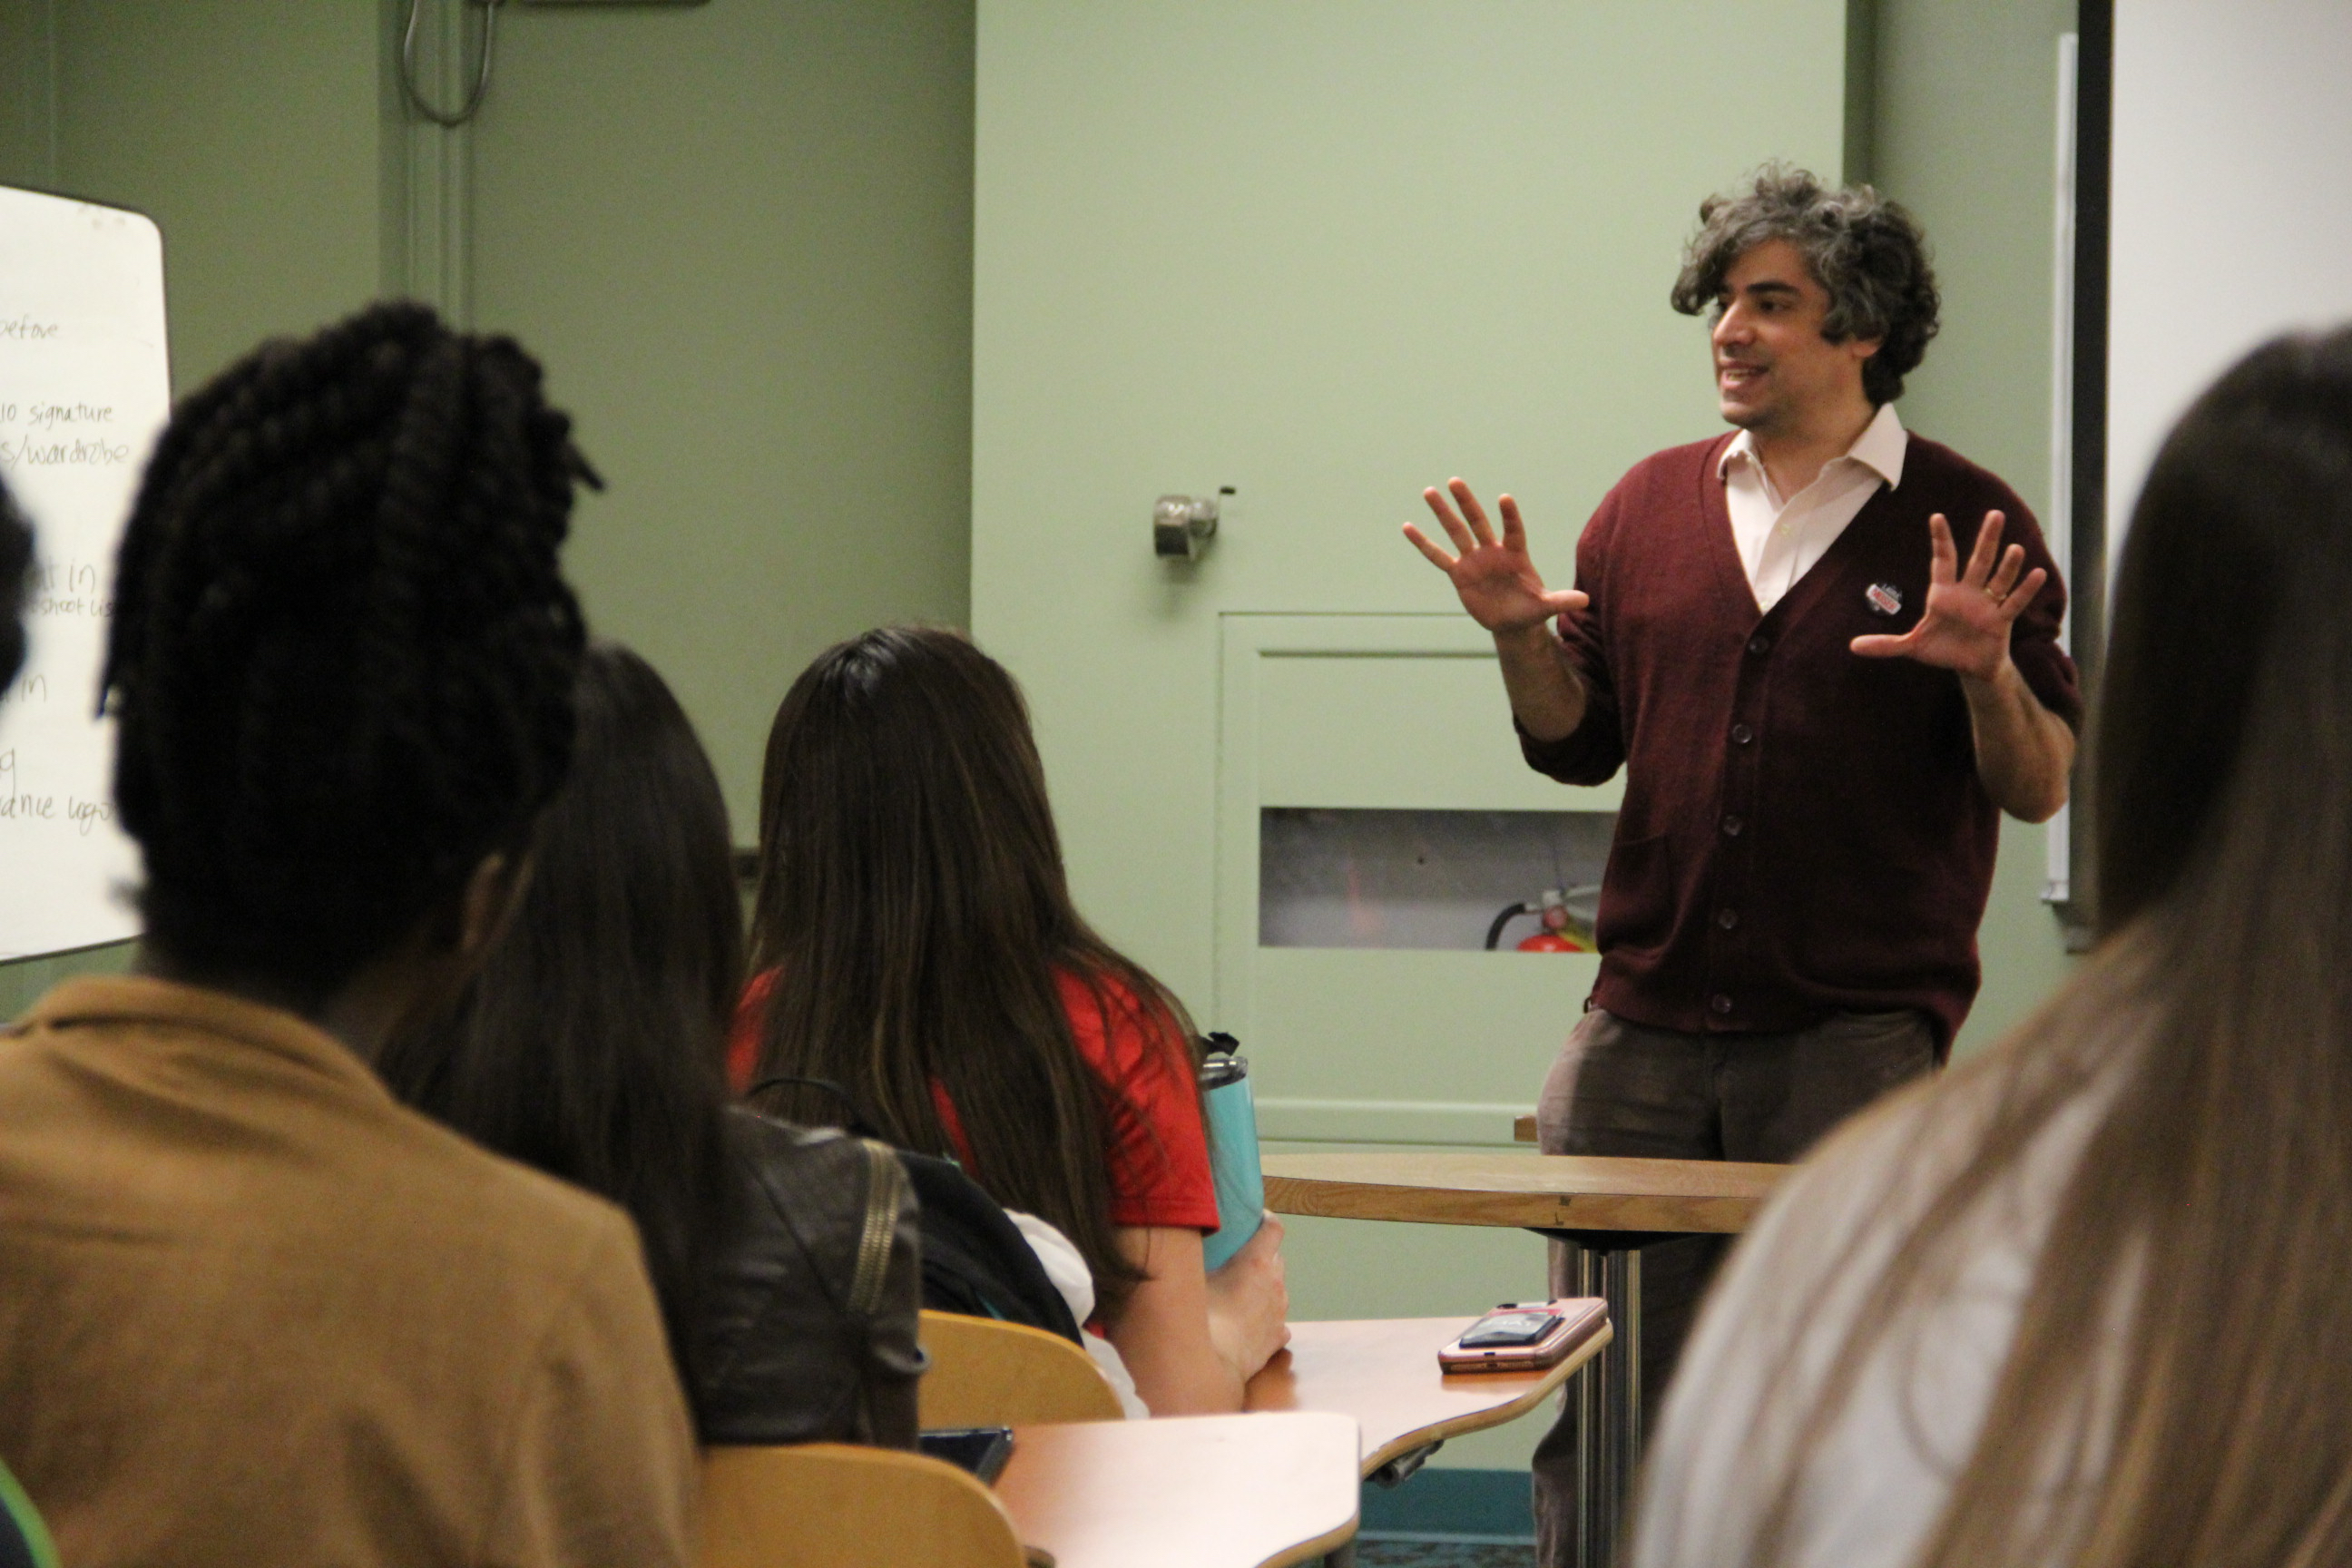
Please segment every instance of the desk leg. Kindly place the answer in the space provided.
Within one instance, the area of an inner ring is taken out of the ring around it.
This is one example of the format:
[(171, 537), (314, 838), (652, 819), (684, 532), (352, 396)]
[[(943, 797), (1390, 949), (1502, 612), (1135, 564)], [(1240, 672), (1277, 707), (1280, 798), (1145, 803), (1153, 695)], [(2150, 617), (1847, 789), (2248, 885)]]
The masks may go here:
[(1632, 1489), (1642, 1446), (1642, 1400), (1640, 1382), (1640, 1252), (1638, 1248), (1588, 1249), (1572, 1244), (1579, 1293), (1606, 1300), (1613, 1337), (1579, 1377), (1574, 1395), (1580, 1400), (1578, 1438), (1580, 1521), (1579, 1562), (1582, 1568), (1612, 1568), (1629, 1521)]

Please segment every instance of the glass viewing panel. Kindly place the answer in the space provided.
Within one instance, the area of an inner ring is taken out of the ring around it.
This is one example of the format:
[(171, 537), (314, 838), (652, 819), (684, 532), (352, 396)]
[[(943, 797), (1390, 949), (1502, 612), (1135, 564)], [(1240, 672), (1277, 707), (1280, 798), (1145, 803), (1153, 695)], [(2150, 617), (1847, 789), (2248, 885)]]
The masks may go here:
[[(1260, 821), (1260, 945), (1270, 947), (1476, 950), (1487, 945), (1488, 934), (1506, 909), (1539, 905), (1548, 889), (1563, 893), (1570, 915), (1589, 931), (1615, 822), (1614, 813), (1415, 810), (1265, 807)], [(1536, 913), (1511, 919), (1498, 935), (1505, 951), (1544, 928)]]

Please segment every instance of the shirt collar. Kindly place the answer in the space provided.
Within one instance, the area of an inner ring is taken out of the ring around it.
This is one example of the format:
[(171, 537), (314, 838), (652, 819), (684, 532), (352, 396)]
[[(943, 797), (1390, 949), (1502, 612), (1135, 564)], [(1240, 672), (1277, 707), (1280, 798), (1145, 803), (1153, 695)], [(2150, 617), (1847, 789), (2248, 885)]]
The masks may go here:
[(1875, 471), (1891, 489), (1900, 487), (1907, 448), (1907, 436), (1892, 402), (1880, 405), (1873, 420), (1849, 450), (1848, 457)]
[[(1892, 402), (1880, 405), (1874, 417), (1843, 457), (1864, 466), (1879, 475), (1890, 489), (1899, 488), (1907, 449), (1907, 436)], [(1753, 433), (1742, 428), (1723, 452), (1716, 468), (1718, 479), (1722, 479), (1734, 462), (1759, 463)]]
[(45, 1029), (112, 1024), (205, 1035), (284, 1058), (353, 1089), (371, 1099), (390, 1100), (389, 1091), (352, 1050), (311, 1023), (274, 1007), (223, 993), (142, 975), (78, 975), (58, 984), (12, 1025), (0, 1019), (0, 1040)]

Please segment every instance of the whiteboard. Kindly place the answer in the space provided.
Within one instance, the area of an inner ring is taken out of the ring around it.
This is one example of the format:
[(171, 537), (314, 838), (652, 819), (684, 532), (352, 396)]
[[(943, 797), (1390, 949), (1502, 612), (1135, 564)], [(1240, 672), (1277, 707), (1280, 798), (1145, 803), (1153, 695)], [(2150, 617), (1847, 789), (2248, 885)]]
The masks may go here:
[(2246, 351), (2284, 330), (2336, 325), (2352, 317), (2352, 198), (2341, 174), (2352, 154), (2352, 7), (2338, 0), (2117, 0), (2115, 16), (2106, 489), (2109, 561), (2119, 553), (2145, 474), (2161, 441), (2198, 393)]
[(0, 474), (37, 532), (35, 579), (26, 607), (29, 658), (16, 685), (0, 697), (0, 960), (66, 951), (135, 936), (139, 922), (126, 895), (139, 870), (137, 848), (118, 828), (112, 799), (112, 724), (95, 718), (121, 531), (151, 447), (170, 410), (161, 235), (152, 221), (134, 212), (0, 187)]

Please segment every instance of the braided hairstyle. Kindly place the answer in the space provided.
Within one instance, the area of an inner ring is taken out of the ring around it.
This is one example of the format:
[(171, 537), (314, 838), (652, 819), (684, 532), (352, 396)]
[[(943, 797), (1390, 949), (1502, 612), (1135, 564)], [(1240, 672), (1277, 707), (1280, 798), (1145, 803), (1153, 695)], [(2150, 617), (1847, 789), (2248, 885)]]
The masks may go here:
[(115, 789), (123, 824), (145, 851), (141, 904), (152, 944), (192, 977), (268, 982), (314, 1005), (459, 892), (485, 855), (525, 845), (532, 820), (563, 781), (573, 740), (572, 686), (585, 639), (580, 611), (557, 568), (576, 478), (596, 482), (570, 443), (570, 420), (542, 400), (541, 369), (512, 340), (457, 335), (421, 304), (381, 303), (301, 342), (268, 342), (181, 404), (159, 441), (130, 518), (120, 557), (102, 702), (121, 719)]
[(26, 636), (20, 617), (30, 588), (35, 542), (30, 530), (16, 510), (4, 485), (0, 487), (0, 690), (4, 692), (20, 668), (26, 652)]

